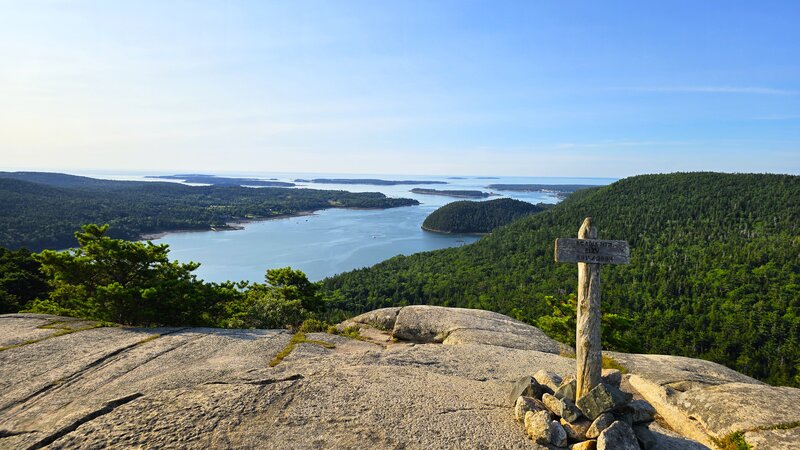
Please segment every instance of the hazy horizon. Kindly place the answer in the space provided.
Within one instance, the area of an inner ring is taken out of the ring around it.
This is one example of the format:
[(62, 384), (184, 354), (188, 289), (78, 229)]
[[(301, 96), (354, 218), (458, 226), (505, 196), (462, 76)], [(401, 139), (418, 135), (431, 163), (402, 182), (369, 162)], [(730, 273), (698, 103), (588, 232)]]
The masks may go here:
[(121, 2), (32, 0), (0, 3), (0, 163), (8, 169), (71, 172), (84, 170), (235, 173), (245, 166), (249, 171), (317, 173), (599, 177), (619, 178), (637, 174), (685, 171), (800, 173), (800, 27), (800, 3), (789, 1), (732, 4), (720, 1), (660, 4), (571, 2), (412, 1), (399, 3), (348, 1)]

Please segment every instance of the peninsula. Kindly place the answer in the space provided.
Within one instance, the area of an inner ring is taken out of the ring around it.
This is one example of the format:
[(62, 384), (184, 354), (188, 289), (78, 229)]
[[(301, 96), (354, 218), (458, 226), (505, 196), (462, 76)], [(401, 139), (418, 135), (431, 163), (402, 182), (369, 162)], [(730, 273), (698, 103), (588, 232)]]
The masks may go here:
[(414, 188), (409, 191), (416, 194), (431, 195), (435, 195), (458, 198), (486, 198), (497, 195), (499, 194), (489, 193), (477, 190), (441, 190), (425, 188)]
[(443, 181), (419, 180), (394, 180), (372, 179), (341, 179), (319, 178), (314, 179), (294, 179), (296, 183), (336, 184), (370, 185), (388, 186), (395, 185), (408, 185), (431, 184), (449, 184)]
[(186, 183), (203, 184), (218, 186), (234, 186), (257, 187), (292, 187), (296, 186), (294, 183), (269, 180), (269, 181), (260, 179), (252, 178), (222, 177), (213, 175), (201, 174), (178, 174), (176, 175), (144, 176), (145, 178), (163, 180), (175, 180), (182, 181)]
[(587, 188), (600, 187), (596, 185), (560, 185), (538, 184), (491, 184), (486, 187), (488, 188), (502, 191), (523, 192), (538, 192), (551, 193), (562, 199), (578, 190)]
[(327, 190), (274, 187), (252, 188), (228, 185), (192, 186), (171, 182), (121, 181), (97, 179), (57, 173), (31, 172), (0, 172), (0, 246), (12, 249), (26, 247), (34, 251), (67, 248), (75, 245), (74, 232), (86, 223), (111, 224), (111, 237), (136, 240), (146, 235), (170, 231), (193, 230), (230, 229), (230, 222), (267, 219), (330, 208), (358, 208), (379, 209), (420, 204), (416, 200), (404, 198), (389, 198), (378, 192), (356, 193), (339, 190)]

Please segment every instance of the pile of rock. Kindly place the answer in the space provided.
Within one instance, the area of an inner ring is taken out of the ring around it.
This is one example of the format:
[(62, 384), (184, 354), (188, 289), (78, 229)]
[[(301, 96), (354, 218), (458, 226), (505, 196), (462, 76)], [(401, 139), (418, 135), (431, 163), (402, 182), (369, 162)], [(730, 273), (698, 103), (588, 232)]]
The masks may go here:
[(516, 420), (523, 423), (529, 436), (539, 444), (578, 450), (610, 449), (619, 450), (651, 450), (655, 445), (655, 439), (646, 424), (654, 419), (655, 409), (644, 400), (632, 400), (632, 395), (620, 390), (621, 372), (612, 369), (603, 371), (602, 382), (581, 398), (576, 399), (576, 381), (573, 376), (565, 379), (550, 371), (541, 370), (532, 377), (523, 377), (514, 384), (509, 400), (514, 402), (514, 413)]

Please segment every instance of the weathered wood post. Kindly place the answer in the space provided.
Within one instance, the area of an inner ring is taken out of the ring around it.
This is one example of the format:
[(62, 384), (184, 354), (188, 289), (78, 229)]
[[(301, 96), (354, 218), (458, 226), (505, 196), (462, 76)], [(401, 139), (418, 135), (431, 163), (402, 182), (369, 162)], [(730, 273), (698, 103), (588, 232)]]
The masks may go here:
[(600, 382), (602, 369), (601, 326), (601, 313), (600, 264), (624, 264), (629, 262), (629, 247), (626, 241), (612, 240), (598, 240), (596, 230), (592, 223), (592, 217), (587, 217), (580, 228), (577, 239), (565, 238), (556, 239), (555, 248), (555, 261), (578, 263), (577, 319), (576, 336), (577, 383), (576, 398), (582, 397)]

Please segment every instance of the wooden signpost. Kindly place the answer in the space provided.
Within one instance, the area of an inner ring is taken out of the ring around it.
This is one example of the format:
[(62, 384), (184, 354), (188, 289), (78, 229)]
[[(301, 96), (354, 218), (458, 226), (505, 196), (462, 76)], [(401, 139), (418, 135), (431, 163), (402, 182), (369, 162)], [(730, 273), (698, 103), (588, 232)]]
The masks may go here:
[(555, 262), (578, 263), (578, 287), (576, 341), (577, 379), (576, 399), (583, 396), (600, 383), (602, 369), (601, 336), (600, 322), (601, 314), (600, 264), (629, 264), (629, 247), (626, 241), (596, 239), (597, 235), (596, 229), (592, 225), (592, 217), (587, 217), (580, 228), (577, 239), (569, 238), (557, 238), (555, 244)]

